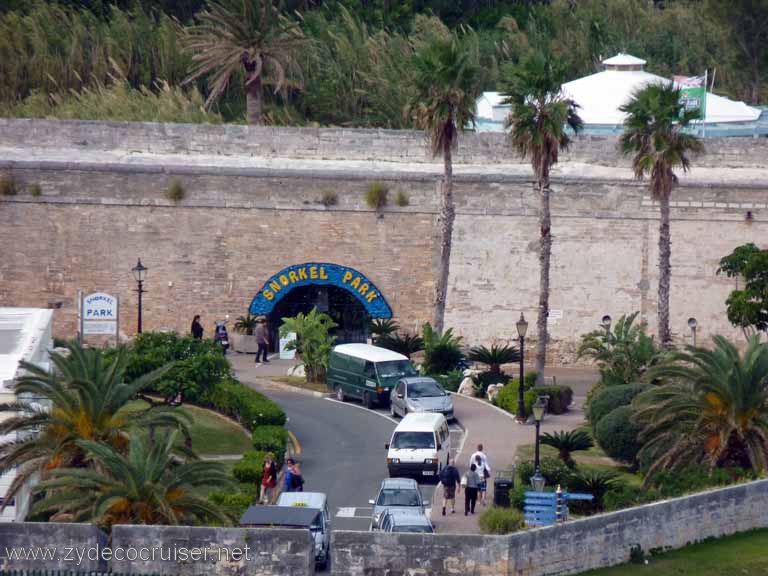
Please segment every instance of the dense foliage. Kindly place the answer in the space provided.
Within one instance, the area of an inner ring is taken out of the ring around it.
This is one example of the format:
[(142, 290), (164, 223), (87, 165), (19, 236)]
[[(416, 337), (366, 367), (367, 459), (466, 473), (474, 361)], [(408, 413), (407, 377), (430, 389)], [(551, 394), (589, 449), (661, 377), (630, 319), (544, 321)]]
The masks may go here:
[(515, 532), (522, 529), (525, 524), (525, 519), (523, 515), (520, 511), (513, 508), (505, 508), (492, 506), (481, 513), (478, 520), (478, 524), (482, 534), (495, 534), (500, 535)]
[(422, 370), (425, 374), (432, 375), (436, 375), (445, 374), (455, 369), (464, 356), (460, 348), (461, 336), (454, 336), (453, 330), (449, 328), (442, 333), (435, 332), (430, 323), (425, 323), (423, 327), (424, 359)]
[(304, 366), (307, 382), (320, 382), (325, 380), (325, 374), (329, 364), (330, 354), (336, 338), (329, 334), (330, 329), (336, 327), (336, 324), (329, 315), (321, 312), (316, 307), (306, 314), (299, 312), (294, 318), (283, 318), (279, 334), (283, 337), (292, 332), (297, 337), (286, 345), (286, 350), (295, 350)]
[(730, 293), (726, 301), (728, 319), (733, 325), (741, 328), (747, 336), (757, 331), (768, 332), (768, 250), (762, 250), (750, 243), (738, 247), (730, 254), (721, 259), (717, 273), (743, 280), (744, 284), (743, 288), (737, 288)]
[(597, 442), (607, 455), (614, 459), (631, 465), (635, 464), (638, 453), (642, 446), (639, 439), (640, 427), (633, 422), (634, 412), (630, 406), (622, 406), (615, 409), (601, 419), (597, 424), (595, 434)]
[(594, 430), (601, 419), (608, 414), (617, 408), (629, 405), (636, 396), (649, 387), (643, 384), (627, 384), (603, 388), (601, 389), (591, 397), (586, 410), (586, 416)]
[[(303, 81), (289, 86), (287, 92), (264, 91), (264, 115), (270, 123), (403, 127), (411, 124), (402, 112), (415, 89), (412, 59), (416, 45), (461, 26), (471, 25), (476, 31), (478, 58), (483, 68), (482, 89), (496, 89), (503, 63), (517, 63), (528, 53), (550, 54), (562, 64), (569, 80), (598, 70), (600, 60), (623, 50), (647, 60), (649, 71), (665, 76), (702, 74), (705, 69), (716, 70), (716, 89), (727, 95), (757, 103), (763, 95), (768, 62), (765, 58), (768, 0), (725, 2), (720, 0), (649, 2), (642, 0), (565, 0), (520, 2), (516, 0), (388, 2), (384, 0), (286, 0), (283, 17), (298, 25), (308, 41), (295, 62)], [(111, 75), (124, 76), (131, 88), (158, 91), (161, 80), (178, 89), (192, 70), (191, 55), (181, 48), (184, 29), (204, 21), (193, 16), (210, 7), (204, 0), (23, 0), (0, 0), (0, 106), (5, 114), (27, 115), (30, 107), (6, 107), (35, 93), (38, 100), (70, 98), (70, 92), (112, 83)], [(227, 121), (244, 122), (246, 117), (245, 71), (232, 68), (231, 78), (215, 108)], [(206, 100), (214, 91), (214, 83), (203, 78), (194, 83)], [(84, 117), (94, 110), (91, 104), (79, 113), (69, 109), (67, 117)], [(146, 120), (156, 119), (152, 108), (137, 107)], [(189, 121), (208, 122), (206, 115), (200, 114)], [(51, 105), (51, 115), (58, 116), (57, 106)]]

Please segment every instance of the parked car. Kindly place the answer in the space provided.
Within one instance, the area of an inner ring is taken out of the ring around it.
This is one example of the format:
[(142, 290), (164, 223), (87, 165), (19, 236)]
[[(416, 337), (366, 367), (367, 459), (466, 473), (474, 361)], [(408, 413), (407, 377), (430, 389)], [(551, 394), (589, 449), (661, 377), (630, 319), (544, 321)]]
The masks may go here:
[(326, 568), (330, 554), (331, 517), (328, 509), (326, 493), (317, 492), (282, 492), (279, 497), (277, 503), (277, 507), (296, 507), (320, 510), (321, 514), (311, 526), (311, 531), (315, 544), (315, 557), (317, 565), (322, 569)]
[(426, 513), (424, 508), (429, 505), (429, 501), (424, 501), (415, 480), (406, 478), (389, 478), (382, 481), (379, 493), (375, 500), (370, 500), (369, 504), (373, 506), (372, 517), (370, 529), (375, 530), (379, 529), (381, 519), (386, 512), (396, 509), (403, 509), (422, 514)]
[(417, 376), (418, 372), (406, 356), (387, 349), (365, 344), (344, 344), (335, 347), (331, 352), (326, 378), (329, 388), (334, 391), (338, 400), (343, 401), (348, 398), (360, 399), (367, 408), (371, 408), (375, 405), (385, 405), (389, 400), (391, 390), (402, 377)]
[(380, 522), (380, 530), (385, 532), (408, 533), (434, 533), (434, 528), (430, 520), (425, 514), (415, 513), (411, 511), (393, 509), (386, 512)]
[(451, 447), (451, 440), (447, 420), (442, 414), (434, 413), (413, 412), (406, 415), (400, 422), (393, 432), (390, 442), (386, 444), (388, 469), (390, 477), (409, 476), (414, 475), (419, 478), (436, 478), (448, 459)]
[(400, 380), (392, 391), (390, 397), (390, 411), (392, 416), (404, 416), (410, 412), (436, 412), (444, 415), (449, 420), (454, 418), (454, 411), (452, 398), (436, 380), (430, 377), (408, 377)]

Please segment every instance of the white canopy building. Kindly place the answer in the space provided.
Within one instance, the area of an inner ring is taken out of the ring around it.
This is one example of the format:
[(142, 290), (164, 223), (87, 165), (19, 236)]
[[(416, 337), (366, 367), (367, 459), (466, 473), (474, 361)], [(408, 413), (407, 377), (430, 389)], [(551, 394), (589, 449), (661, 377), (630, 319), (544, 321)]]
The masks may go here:
[[(23, 373), (19, 367), (20, 360), (24, 360), (48, 370), (50, 362), (49, 351), (52, 347), (52, 320), (53, 310), (30, 308), (0, 308), (0, 404), (21, 401), (45, 403), (35, 398), (17, 398), (15, 391), (15, 380)], [(16, 496), (15, 501), (8, 502), (0, 518), (1, 522), (19, 522), (24, 520), (29, 507), (29, 485)], [(0, 476), (0, 502), (4, 502), (6, 491), (15, 477), (15, 470)], [(15, 435), (0, 436), (0, 443), (12, 442), (17, 439)], [(10, 418), (14, 415), (6, 412), (0, 419)]]
[[(600, 72), (563, 84), (562, 91), (579, 105), (578, 113), (584, 122), (587, 132), (591, 127), (619, 126), (623, 123), (625, 115), (619, 109), (623, 104), (627, 103), (635, 92), (652, 83), (670, 83), (670, 79), (649, 73), (644, 70), (646, 61), (631, 55), (621, 53), (603, 61), (604, 70)], [(761, 115), (761, 110), (708, 92), (706, 98), (706, 124), (739, 123), (755, 123)], [(504, 98), (497, 92), (485, 92), (476, 100), (477, 131), (502, 131), (505, 118), (509, 114), (510, 106), (500, 104)]]

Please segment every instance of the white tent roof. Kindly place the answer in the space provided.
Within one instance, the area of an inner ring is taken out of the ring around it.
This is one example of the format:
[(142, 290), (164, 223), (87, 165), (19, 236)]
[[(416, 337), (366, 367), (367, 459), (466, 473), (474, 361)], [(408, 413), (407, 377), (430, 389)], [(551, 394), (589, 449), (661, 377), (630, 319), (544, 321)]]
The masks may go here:
[(46, 349), (51, 337), (52, 310), (31, 308), (0, 308), (0, 388), (9, 385), (16, 376), (20, 360), (38, 363), (45, 354)]
[[(615, 125), (623, 123), (625, 114), (619, 111), (619, 107), (629, 101), (635, 92), (652, 83), (667, 83), (671, 80), (640, 70), (630, 70), (610, 69), (569, 82), (562, 85), (563, 93), (574, 100), (580, 107), (578, 112), (585, 124), (600, 124)], [(760, 110), (723, 97), (708, 93), (706, 103), (706, 123), (737, 122), (747, 122), (756, 120), (760, 115)], [(637, 66), (643, 64), (643, 60), (624, 54), (607, 59), (602, 63), (615, 66)]]

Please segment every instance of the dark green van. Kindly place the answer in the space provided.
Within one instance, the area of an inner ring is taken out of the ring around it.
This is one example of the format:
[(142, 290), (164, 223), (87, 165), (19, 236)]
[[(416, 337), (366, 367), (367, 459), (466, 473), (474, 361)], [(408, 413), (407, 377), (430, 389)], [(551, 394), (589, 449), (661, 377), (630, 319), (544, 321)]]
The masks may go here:
[(365, 344), (344, 344), (335, 347), (331, 352), (329, 366), (327, 373), (327, 383), (330, 389), (334, 391), (338, 400), (343, 401), (347, 398), (356, 398), (361, 400), (366, 407), (370, 408), (376, 405), (384, 405), (388, 402), (391, 389), (397, 384), (398, 380), (404, 377), (419, 375), (417, 371), (406, 356), (386, 349)]

